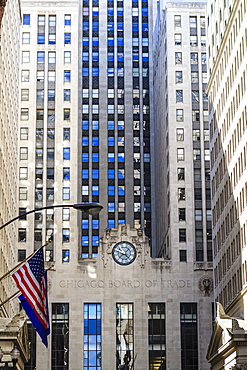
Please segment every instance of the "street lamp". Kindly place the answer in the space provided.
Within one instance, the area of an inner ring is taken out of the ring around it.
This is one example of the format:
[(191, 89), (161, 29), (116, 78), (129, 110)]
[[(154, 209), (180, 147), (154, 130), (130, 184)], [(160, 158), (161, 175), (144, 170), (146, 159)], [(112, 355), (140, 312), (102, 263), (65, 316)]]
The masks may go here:
[[(13, 369), (17, 370), (17, 366), (16, 365), (18, 361), (19, 355), (20, 357), (20, 352), (15, 345), (13, 349), (9, 352), (10, 351), (6, 351), (4, 352), (0, 346), (0, 363), (4, 363), (4, 366), (0, 366), (1, 369)], [(11, 356), (11, 361), (2, 361), (2, 359), (3, 355), (7, 355), (7, 354)], [(9, 363), (12, 362), (13, 366), (9, 366), (8, 363)]]
[(1, 226), (0, 225), (0, 230), (4, 228), (8, 225), (16, 220), (21, 218), (29, 214), (43, 210), (48, 209), (63, 207), (70, 207), (81, 211), (93, 216), (98, 214), (103, 208), (103, 207), (100, 203), (92, 202), (90, 203), (66, 204), (58, 205), (57, 204), (43, 207), (39, 208), (36, 208), (25, 213), (23, 213), (10, 220)]

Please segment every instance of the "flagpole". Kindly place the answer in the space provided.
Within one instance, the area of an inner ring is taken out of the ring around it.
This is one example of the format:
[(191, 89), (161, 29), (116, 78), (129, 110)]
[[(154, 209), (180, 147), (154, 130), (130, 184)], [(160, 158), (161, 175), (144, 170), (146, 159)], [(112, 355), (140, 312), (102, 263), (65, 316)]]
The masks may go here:
[(0, 308), (13, 298), (16, 298), (14, 297), (18, 295), (16, 294), (20, 294), (20, 293), (19, 289), (18, 291), (16, 291), (13, 295), (8, 298), (3, 302), (0, 303)]
[[(4, 278), (10, 274), (16, 269), (24, 263), (38, 251), (36, 250), (23, 260), (16, 265), (10, 270), (6, 272), (3, 276), (0, 277), (0, 281), (4, 279)], [(42, 248), (48, 245), (50, 243), (49, 241), (42, 246), (39, 248)]]

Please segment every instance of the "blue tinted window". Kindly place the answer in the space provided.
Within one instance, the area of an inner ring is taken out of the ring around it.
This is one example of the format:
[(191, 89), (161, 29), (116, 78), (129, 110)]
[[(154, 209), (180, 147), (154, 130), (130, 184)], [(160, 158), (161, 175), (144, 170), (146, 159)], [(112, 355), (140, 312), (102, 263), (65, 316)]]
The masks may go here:
[(64, 25), (71, 25), (71, 15), (69, 14), (65, 14), (64, 19)]
[(148, 31), (148, 23), (142, 23), (142, 31)]
[(99, 122), (97, 121), (92, 121), (92, 129), (94, 130), (98, 130), (99, 128)]
[(97, 22), (92, 22), (92, 30), (94, 31), (98, 31), (99, 29), (99, 23)]
[(99, 162), (99, 153), (92, 153), (92, 162)]
[(124, 53), (118, 53), (117, 58), (118, 56), (118, 61), (124, 61)]
[(114, 16), (114, 8), (108, 8), (108, 16)]
[(88, 31), (89, 29), (89, 22), (83, 22), (83, 31)]
[(92, 70), (92, 75), (94, 76), (98, 76), (99, 74), (99, 68), (93, 67)]
[(142, 56), (142, 60), (144, 61), (148, 61), (148, 53), (143, 53)]
[(108, 222), (108, 228), (114, 228), (115, 226), (115, 220), (113, 219), (109, 219)]
[(99, 236), (92, 236), (92, 246), (98, 246), (99, 242)]
[(71, 42), (71, 33), (64, 33), (64, 43), (66, 44), (70, 44)]
[(123, 153), (118, 153), (118, 162), (124, 162), (125, 161)]
[(70, 158), (70, 148), (63, 148), (63, 159), (69, 160)]
[(88, 130), (89, 128), (89, 121), (82, 121), (82, 129), (84, 130)]
[(30, 14), (23, 14), (23, 25), (30, 25)]
[(113, 37), (109, 37), (108, 40), (108, 46), (114, 46), (114, 38)]
[(117, 25), (117, 30), (119, 31), (123, 31), (123, 23), (122, 22), (118, 22)]
[(114, 169), (108, 169), (108, 179), (114, 179), (115, 176)]
[(89, 227), (89, 220), (87, 219), (82, 219), (82, 229), (88, 229)]
[(89, 160), (89, 153), (82, 153), (82, 162), (88, 162)]
[(115, 203), (113, 202), (108, 202), (108, 212), (114, 212), (115, 208)]
[(83, 45), (85, 46), (89, 46), (89, 37), (83, 37)]
[(89, 177), (89, 170), (87, 169), (82, 169), (82, 179), (88, 179)]
[(38, 44), (44, 44), (45, 42), (45, 35), (43, 34), (38, 34)]
[(94, 186), (96, 185), (92, 186), (92, 195), (99, 195), (99, 186)]
[(70, 70), (66, 70), (65, 72), (64, 70), (64, 82), (70, 82), (71, 78), (71, 71)]
[(138, 23), (132, 23), (132, 30), (134, 31), (138, 31)]
[(118, 222), (118, 224), (125, 224), (125, 219), (119, 219)]
[(83, 52), (82, 55), (82, 60), (85, 61), (89, 61), (89, 52)]
[(115, 193), (115, 187), (113, 186), (108, 186), (108, 195), (114, 195)]
[(88, 246), (89, 244), (89, 237), (84, 235), (82, 237), (82, 246)]
[(114, 121), (108, 121), (108, 130), (114, 130)]
[(45, 53), (43, 52), (37, 52), (37, 62), (40, 63), (44, 63), (45, 57)]
[(114, 27), (114, 22), (108, 22), (107, 28), (108, 26), (108, 31), (113, 31)]
[(118, 179), (124, 179), (124, 174), (123, 170), (118, 170)]
[(98, 61), (99, 59), (99, 53), (97, 52), (93, 52), (92, 55), (92, 60), (94, 61)]
[(108, 53), (108, 61), (114, 61), (114, 53)]
[(108, 162), (114, 162), (114, 153), (108, 153)]
[(99, 146), (99, 137), (92, 137), (92, 146)]
[(108, 146), (114, 146), (114, 137), (108, 137)]
[[(102, 370), (101, 361), (101, 342), (102, 338), (101, 333), (101, 304), (94, 304), (84, 304), (84, 370), (92, 369), (93, 370)], [(97, 254), (93, 254), (93, 258), (97, 256)]]
[(89, 144), (89, 137), (83, 136), (82, 139), (82, 146), (88, 146)]
[(137, 53), (133, 53), (133, 61), (138, 61), (139, 59), (139, 54)]
[(142, 16), (148, 16), (148, 8), (142, 8)]
[(83, 67), (82, 70), (82, 75), (85, 76), (89, 76), (89, 68), (85, 67)]
[(94, 179), (98, 179), (99, 177), (99, 169), (92, 169), (92, 178)]
[(118, 195), (125, 195), (125, 192), (124, 187), (118, 186)]
[(118, 8), (117, 11), (117, 16), (123, 16), (123, 9), (122, 8)]
[(117, 40), (117, 46), (124, 46), (124, 39), (122, 37), (118, 37)]
[(99, 229), (99, 220), (97, 219), (93, 219), (92, 222), (92, 229)]
[(97, 37), (93, 37), (92, 40), (92, 45), (94, 46), (98, 46), (99, 44), (99, 38)]

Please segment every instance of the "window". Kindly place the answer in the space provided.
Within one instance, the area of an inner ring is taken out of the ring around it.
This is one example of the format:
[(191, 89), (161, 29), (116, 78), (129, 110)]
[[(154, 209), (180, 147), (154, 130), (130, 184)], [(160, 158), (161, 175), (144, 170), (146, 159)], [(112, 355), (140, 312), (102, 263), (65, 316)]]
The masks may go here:
[(36, 120), (43, 121), (44, 117), (44, 110), (42, 109), (37, 109), (36, 112)]
[(185, 221), (186, 219), (186, 209), (184, 208), (180, 208), (178, 209), (179, 221)]
[(65, 262), (69, 262), (70, 260), (70, 250), (64, 249), (62, 251), (62, 260), (63, 264)]
[(191, 64), (198, 64), (198, 54), (196, 53), (191, 53)]
[(174, 27), (179, 27), (180, 29), (181, 25), (181, 16), (179, 15), (174, 15)]
[(35, 188), (35, 200), (40, 201), (43, 199), (43, 188)]
[(69, 51), (65, 51), (64, 54), (64, 64), (70, 64), (71, 62), (71, 52)]
[(46, 196), (48, 201), (53, 201), (54, 199), (54, 188), (47, 188), (46, 191)]
[(182, 45), (182, 34), (178, 33), (176, 33), (175, 36), (175, 45)]
[(68, 208), (63, 208), (62, 213), (62, 220), (65, 221), (69, 221), (70, 219), (70, 209)]
[(187, 262), (187, 251), (185, 250), (179, 250), (179, 258), (180, 262)]
[(208, 129), (204, 129), (204, 141), (209, 141), (209, 130)]
[(63, 128), (63, 140), (70, 140), (70, 128)]
[[(102, 338), (101, 328), (102, 314), (101, 315), (102, 309), (100, 303), (85, 303), (84, 306), (84, 349), (85, 347), (84, 356), (84, 363), (85, 367), (88, 367), (88, 364), (92, 364), (93, 368), (96, 370), (102, 368), (101, 361), (101, 354), (98, 349), (101, 348)], [(84, 254), (82, 257), (86, 257)]]
[(159, 365), (158, 365), (160, 369), (166, 369), (166, 318), (165, 303), (148, 303), (148, 335), (149, 357), (149, 369), (155, 369), (157, 362), (158, 358)]
[(185, 159), (185, 155), (184, 148), (178, 148), (177, 151), (177, 161), (184, 161)]
[(193, 137), (193, 141), (200, 141), (200, 129), (193, 129), (192, 133)]
[(182, 355), (181, 360), (182, 363), (180, 368), (185, 369), (194, 370), (198, 369), (198, 346), (197, 323), (197, 303), (180, 303), (180, 317), (181, 339), (181, 351)]
[(201, 169), (199, 168), (194, 168), (194, 181), (201, 181)]
[(26, 127), (21, 127), (20, 130), (20, 139), (23, 140), (28, 140), (28, 128)]
[(179, 242), (186, 242), (186, 229), (182, 228), (184, 229), (179, 229)]
[(41, 52), (37, 52), (37, 63), (44, 63), (45, 61), (45, 53), (40, 51)]
[(70, 44), (71, 42), (71, 33), (64, 33), (64, 44)]
[(185, 200), (185, 188), (178, 188), (178, 200)]
[(176, 102), (183, 102), (183, 90), (176, 90)]
[(210, 161), (210, 150), (208, 149), (204, 149), (204, 160), (206, 161)]
[(54, 121), (55, 119), (55, 110), (53, 109), (48, 109), (47, 118), (49, 121)]
[(37, 94), (36, 99), (38, 101), (44, 101), (44, 90), (43, 89), (41, 90), (37, 90)]
[(48, 71), (48, 82), (55, 82), (55, 71)]
[(178, 177), (178, 181), (183, 180), (185, 180), (185, 168), (178, 168), (177, 171)]
[(38, 15), (38, 27), (44, 27), (45, 25), (45, 15)]
[(29, 82), (29, 70), (22, 70), (21, 75), (21, 81), (24, 82)]
[(64, 73), (64, 82), (70, 82), (71, 80), (71, 71), (69, 70), (65, 70)]
[(196, 261), (203, 261), (203, 230), (201, 229), (196, 229), (195, 231), (195, 235), (196, 253)]
[(176, 109), (176, 120), (177, 122), (182, 121), (184, 120), (183, 109)]
[(65, 367), (69, 368), (63, 364), (68, 363), (69, 345), (69, 303), (52, 303), (52, 316), (51, 321), (52, 319), (51, 330), (52, 336), (51, 341), (52, 345), (51, 346), (51, 369)]
[[(119, 361), (119, 368), (124, 368), (126, 362), (123, 358), (128, 358), (128, 364), (130, 368), (133, 367), (134, 355), (134, 332), (133, 321), (134, 323), (133, 316), (133, 303), (117, 303), (116, 306), (116, 343), (118, 343), (116, 356)], [(128, 344), (126, 347), (126, 340), (124, 339), (126, 336), (126, 328), (128, 328)]]
[(27, 200), (27, 187), (20, 187), (19, 190), (19, 200)]
[(21, 108), (21, 121), (27, 121), (29, 118), (29, 109), (27, 108)]
[(195, 209), (195, 221), (202, 221), (202, 210), (200, 209)]
[(48, 101), (55, 101), (55, 90), (53, 90), (49, 89), (48, 92)]
[(70, 26), (71, 24), (71, 14), (65, 14), (64, 17), (64, 24), (65, 26), (68, 25)]
[(43, 33), (38, 33), (38, 37), (37, 42), (39, 44), (45, 44), (45, 34)]
[(23, 14), (23, 25), (30, 25), (30, 14)]
[(20, 167), (19, 170), (19, 179), (22, 180), (26, 180), (28, 177), (28, 168), (26, 167)]
[(63, 200), (70, 200), (70, 188), (66, 187), (64, 187), (63, 190)]
[(198, 78), (198, 72), (191, 72), (191, 83), (198, 83), (199, 79)]
[(26, 260), (26, 250), (24, 249), (18, 249), (18, 262), (20, 262), (24, 260), (25, 258)]
[(64, 101), (70, 101), (71, 91), (70, 89), (64, 89)]
[(50, 180), (54, 180), (54, 168), (53, 167), (51, 168), (47, 168), (47, 179)]
[(28, 158), (28, 148), (26, 147), (20, 147), (20, 160), (27, 160)]
[(63, 228), (62, 231), (62, 242), (69, 242), (70, 240), (70, 229), (68, 228)]
[(49, 27), (56, 27), (56, 15), (49, 15)]
[(63, 159), (66, 160), (70, 160), (70, 148), (63, 148)]
[(175, 64), (182, 64), (182, 52), (175, 52)]
[(200, 114), (199, 110), (192, 110), (192, 120), (196, 122), (199, 122), (200, 120)]
[(197, 46), (198, 42), (197, 40), (197, 36), (195, 35), (190, 35), (190, 46), (193, 46), (191, 47), (196, 46)]
[(176, 129), (177, 141), (184, 141), (184, 129), (182, 128), (178, 128)]
[(201, 159), (201, 150), (199, 149), (193, 149), (193, 157), (194, 161), (200, 161)]
[(28, 32), (23, 32), (22, 35), (22, 44), (30, 44), (30, 33)]
[(178, 83), (182, 83), (183, 82), (183, 78), (182, 71), (175, 71), (175, 82)]
[(43, 178), (43, 169), (41, 168), (36, 168), (35, 171), (35, 180), (42, 180)]
[(28, 51), (22, 51), (22, 63), (29, 63), (30, 61), (30, 52)]
[(70, 168), (68, 167), (64, 167), (63, 170), (63, 179), (66, 180), (70, 180)]
[(69, 121), (70, 121), (70, 109), (68, 108), (64, 108), (63, 113), (63, 119)]
[(54, 160), (54, 148), (48, 148), (47, 151), (47, 160)]
[(199, 91), (197, 90), (192, 90), (192, 102), (199, 102)]
[(37, 71), (37, 82), (43, 82), (44, 80), (44, 71)]
[(56, 53), (54, 52), (48, 52), (48, 63), (50, 64), (54, 64), (56, 61)]
[(19, 228), (18, 231), (18, 242), (26, 242), (26, 229), (24, 228)]

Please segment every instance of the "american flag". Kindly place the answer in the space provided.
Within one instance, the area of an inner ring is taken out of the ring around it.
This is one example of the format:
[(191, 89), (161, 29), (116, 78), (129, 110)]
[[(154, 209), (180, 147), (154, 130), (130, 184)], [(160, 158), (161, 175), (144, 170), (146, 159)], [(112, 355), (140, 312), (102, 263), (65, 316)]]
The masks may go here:
[(41, 247), (22, 267), (15, 272), (12, 276), (22, 294), (20, 298), (22, 305), (34, 326), (41, 337), (43, 342), (47, 347), (47, 336), (50, 332), (49, 327), (48, 301), (47, 296), (47, 275), (44, 269), (44, 260), (43, 247)]

